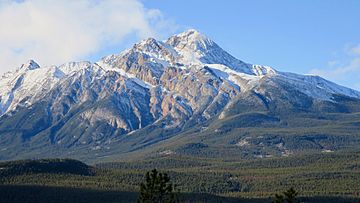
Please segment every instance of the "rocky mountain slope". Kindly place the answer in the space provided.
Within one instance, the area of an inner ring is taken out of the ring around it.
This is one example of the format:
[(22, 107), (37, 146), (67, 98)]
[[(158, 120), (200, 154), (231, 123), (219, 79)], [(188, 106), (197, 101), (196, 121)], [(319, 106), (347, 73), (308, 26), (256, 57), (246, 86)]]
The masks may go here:
[(149, 38), (120, 53), (108, 56), (95, 63), (85, 62), (70, 62), (60, 66), (40, 67), (33, 59), (16, 70), (3, 75), (0, 80), (0, 158), (5, 159), (54, 156), (68, 156), (85, 159), (140, 157), (179, 154), (194, 156), (218, 157), (228, 153), (232, 157), (253, 157), (280, 156), (311, 151), (338, 150), (356, 147), (360, 143), (359, 130), (360, 92), (340, 86), (317, 76), (302, 75), (281, 72), (270, 67), (246, 63), (233, 57), (210, 39), (195, 30), (189, 30), (163, 41)]

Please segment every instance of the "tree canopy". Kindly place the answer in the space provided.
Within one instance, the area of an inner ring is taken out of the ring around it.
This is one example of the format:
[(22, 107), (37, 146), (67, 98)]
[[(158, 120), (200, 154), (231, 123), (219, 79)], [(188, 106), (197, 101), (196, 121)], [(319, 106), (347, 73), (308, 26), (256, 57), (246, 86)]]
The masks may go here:
[(275, 194), (275, 196), (272, 202), (275, 203), (295, 203), (296, 201), (296, 197), (298, 194), (292, 186), (291, 188), (287, 190), (281, 194)]
[(146, 173), (145, 178), (145, 182), (140, 184), (140, 194), (138, 200), (139, 203), (171, 203), (175, 202), (175, 199), (173, 191), (174, 189), (173, 185), (170, 181), (170, 177), (165, 173), (158, 172), (155, 168), (149, 172)]

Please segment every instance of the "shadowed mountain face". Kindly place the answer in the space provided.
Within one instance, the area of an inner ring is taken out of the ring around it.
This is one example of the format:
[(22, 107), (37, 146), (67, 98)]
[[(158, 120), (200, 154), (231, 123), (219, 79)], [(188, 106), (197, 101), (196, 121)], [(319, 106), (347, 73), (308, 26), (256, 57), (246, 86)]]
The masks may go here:
[(270, 67), (250, 64), (246, 63), (235, 58), (222, 49), (213, 41), (195, 30), (189, 30), (163, 41), (158, 41), (151, 38), (141, 41), (122, 53), (108, 56), (93, 64), (89, 62), (71, 62), (59, 66), (41, 67), (32, 60), (14, 71), (4, 74), (0, 79), (0, 158), (4, 159), (58, 156), (80, 158), (86, 160), (144, 158), (151, 156), (189, 155), (193, 156), (231, 158), (260, 158), (274, 156), (287, 156), (297, 153), (320, 151), (327, 153), (331, 151), (358, 148), (360, 141), (360, 92), (340, 86), (316, 76), (307, 76), (281, 72)]

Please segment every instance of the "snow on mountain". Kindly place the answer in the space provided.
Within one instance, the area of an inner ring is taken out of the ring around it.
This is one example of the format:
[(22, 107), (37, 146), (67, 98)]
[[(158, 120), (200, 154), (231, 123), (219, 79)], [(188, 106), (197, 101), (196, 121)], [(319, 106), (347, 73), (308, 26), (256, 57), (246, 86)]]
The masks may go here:
[(191, 65), (214, 64), (221, 64), (230, 67), (230, 68), (240, 72), (251, 74), (253, 73), (249, 64), (247, 64), (235, 58), (222, 49), (214, 42), (210, 39), (204, 35), (193, 29), (171, 37), (165, 42), (175, 49), (180, 56), (179, 61), (184, 64)]
[(47, 92), (53, 88), (60, 80), (66, 76), (76, 73), (85, 68), (92, 66), (91, 62), (72, 62), (64, 64), (58, 67), (56, 66), (41, 67), (33, 60), (31, 60), (26, 63), (20, 66), (20, 68), (13, 72), (8, 72), (1, 77), (0, 82), (0, 115), (15, 109), (19, 106), (29, 106), (35, 101), (39, 99)]
[(29, 60), (29, 61), (21, 66), (20, 69), (23, 69), (32, 70), (40, 68), (39, 64), (38, 64), (33, 60)]
[(112, 56), (109, 58), (105, 58), (102, 60), (95, 63), (97, 65), (106, 71), (113, 71), (118, 73), (122, 76), (133, 81), (139, 85), (148, 89), (152, 87), (154, 87), (155, 86), (151, 84), (138, 78), (133, 74), (125, 71), (125, 70), (118, 68), (112, 66), (110, 61), (111, 61), (111, 57), (114, 57)]
[(213, 41), (204, 35), (193, 29), (171, 37), (165, 42), (176, 50), (180, 56), (180, 61), (183, 63), (188, 65), (219, 64), (223, 65), (238, 72), (244, 73), (252, 75), (262, 75), (266, 74), (270, 72), (276, 72), (272, 68), (263, 66), (248, 64), (242, 61), (237, 59), (225, 51)]
[(337, 94), (351, 97), (356, 98), (360, 98), (360, 92), (355, 90), (338, 85), (330, 81), (324, 79), (318, 76), (306, 75), (301, 75), (292, 73), (288, 73), (282, 72), (274, 79), (287, 83), (293, 87), (310, 96), (317, 99), (324, 100), (333, 101), (333, 94)]
[(55, 67), (39, 68), (41, 67), (32, 60), (27, 63), (23, 64), (19, 69), (14, 72), (8, 72), (1, 78), (0, 83), (0, 109), (1, 113), (4, 113), (15, 108), (19, 104), (25, 105), (29, 105), (31, 101), (31, 98), (42, 93), (47, 90), (53, 87), (54, 84), (61, 78), (61, 74), (59, 70)]

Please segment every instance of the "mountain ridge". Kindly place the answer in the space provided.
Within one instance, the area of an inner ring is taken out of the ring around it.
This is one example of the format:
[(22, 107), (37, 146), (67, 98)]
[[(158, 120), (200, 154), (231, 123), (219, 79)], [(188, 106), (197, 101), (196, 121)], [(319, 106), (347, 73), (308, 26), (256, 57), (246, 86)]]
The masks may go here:
[[(317, 76), (308, 76), (282, 72), (267, 66), (249, 64), (237, 59), (225, 51), (209, 38), (195, 30), (191, 29), (162, 41), (150, 38), (141, 41), (123, 52), (105, 57), (95, 63), (85, 62), (71, 62), (58, 66), (40, 67), (35, 61), (31, 60), (12, 73), (6, 73), (0, 80), (0, 144), (4, 150), (0, 154), (0, 158), (11, 157), (6, 146), (12, 146), (18, 153), (26, 156), (30, 152), (47, 150), (54, 148), (57, 154), (64, 155), (64, 149), (84, 150), (96, 151), (100, 150), (111, 151), (114, 142), (120, 142), (119, 147), (128, 142), (134, 147), (125, 147), (122, 153), (150, 147), (194, 127), (205, 125), (210, 122), (232, 122), (226, 118), (236, 117), (240, 118), (238, 128), (273, 126), (278, 128), (290, 125), (287, 112), (293, 112), (301, 118), (323, 114), (326, 119), (332, 113), (337, 113), (343, 116), (355, 116), (359, 109), (357, 104), (360, 100), (360, 92), (336, 84)], [(153, 134), (146, 135), (149, 129)]]

